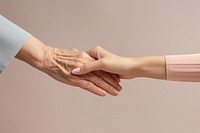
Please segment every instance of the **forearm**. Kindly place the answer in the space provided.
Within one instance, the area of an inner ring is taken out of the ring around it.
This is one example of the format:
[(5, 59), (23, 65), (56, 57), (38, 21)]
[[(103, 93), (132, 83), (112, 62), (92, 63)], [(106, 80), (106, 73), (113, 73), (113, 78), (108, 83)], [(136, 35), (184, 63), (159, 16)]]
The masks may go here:
[(4, 17), (0, 15), (0, 73), (6, 66), (11, 60), (15, 57), (31, 65), (36, 68), (41, 68), (43, 62), (42, 62), (45, 52), (49, 47), (48, 47), (41, 42), (30, 34), (21, 28)]
[(132, 69), (134, 73), (135, 70), (136, 76), (137, 77), (143, 77), (159, 79), (163, 79), (175, 81), (192, 82), (200, 82), (200, 54), (190, 54), (186, 55), (174, 55), (160, 56), (142, 57), (138, 58), (134, 58), (134, 61), (137, 62), (138, 65), (133, 66)]
[(154, 79), (166, 79), (166, 64), (165, 57), (163, 56), (146, 56), (148, 57), (143, 57), (133, 58), (133, 61), (137, 63), (135, 63), (133, 64), (132, 69), (132, 73), (137, 77), (156, 78)]

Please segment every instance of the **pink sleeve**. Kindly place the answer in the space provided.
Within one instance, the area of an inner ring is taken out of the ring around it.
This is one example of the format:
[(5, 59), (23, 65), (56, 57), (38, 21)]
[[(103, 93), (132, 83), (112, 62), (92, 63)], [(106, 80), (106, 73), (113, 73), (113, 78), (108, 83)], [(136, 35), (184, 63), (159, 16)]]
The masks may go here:
[(165, 56), (166, 60), (166, 79), (169, 80), (177, 81), (192, 82), (200, 82), (200, 54), (191, 54), (187, 55), (169, 55)]

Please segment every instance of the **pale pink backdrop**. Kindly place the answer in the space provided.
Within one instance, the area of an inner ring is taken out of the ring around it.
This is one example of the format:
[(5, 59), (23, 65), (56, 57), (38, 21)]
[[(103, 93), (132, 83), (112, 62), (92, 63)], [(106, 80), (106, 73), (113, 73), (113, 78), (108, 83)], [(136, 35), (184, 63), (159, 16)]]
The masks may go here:
[[(138, 79), (127, 81), (122, 81), (124, 91), (117, 97), (108, 96), (103, 98), (95, 96), (81, 89), (62, 84), (24, 63), (14, 60), (0, 76), (0, 133), (200, 133), (200, 83), (182, 83), (148, 79)], [(200, 0), (0, 0), (0, 13), (28, 31), (44, 42), (54, 47), (71, 48), (73, 47), (82, 50), (86, 50), (96, 45), (100, 45), (109, 50), (120, 55), (127, 56), (138, 56), (155, 55), (178, 54), (196, 53), (200, 52)]]

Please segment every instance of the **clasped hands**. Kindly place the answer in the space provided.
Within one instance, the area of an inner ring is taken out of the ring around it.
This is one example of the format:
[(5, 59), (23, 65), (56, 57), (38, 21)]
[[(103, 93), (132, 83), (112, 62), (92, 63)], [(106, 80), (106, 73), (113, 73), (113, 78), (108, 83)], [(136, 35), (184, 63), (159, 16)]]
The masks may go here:
[(81, 67), (87, 64), (88, 63), (95, 61), (95, 59), (90, 56), (89, 56), (87, 52), (82, 52), (76, 49), (64, 49), (52, 48), (48, 48), (45, 53), (45, 55), (43, 59), (42, 71), (46, 73), (55, 79), (59, 81), (69, 85), (76, 86), (89, 91), (95, 94), (100, 96), (104, 96), (108, 93), (111, 95), (116, 96), (122, 89), (122, 88), (119, 83), (120, 81), (118, 74), (114, 74), (99, 70), (85, 73), (80, 75), (75, 75), (71, 72), (74, 68)]
[(47, 74), (56, 80), (69, 85), (76, 86), (95, 94), (101, 96), (105, 96), (107, 93), (114, 96), (118, 95), (122, 88), (120, 84), (120, 79), (130, 79), (139, 77), (143, 77), (159, 79), (166, 79), (165, 58), (164, 56), (136, 57), (136, 58), (125, 57), (119, 56), (109, 52), (98, 46), (85, 52), (80, 51), (76, 49), (68, 49), (54, 48), (46, 45), (34, 37), (32, 35), (25, 43), (21, 49), (15, 57), (20, 60), (25, 62), (37, 69)]
[(76, 49), (66, 49), (54, 48), (44, 44), (36, 38), (32, 36), (25, 43), (19, 52), (16, 56), (18, 59), (27, 63), (37, 69), (47, 74), (58, 81), (59, 81), (66, 84), (79, 87), (90, 92), (100, 96), (105, 96), (107, 93), (114, 96), (118, 95), (118, 94), (122, 89), (122, 88), (119, 83), (120, 81), (120, 77), (116, 74), (111, 73), (100, 70), (98, 70), (90, 72), (89, 71), (86, 73), (79, 75), (72, 74), (72, 70), (78, 67), (81, 67), (85, 65), (90, 62), (92, 62), (96, 60), (95, 56), (94, 56), (96, 51), (93, 53), (82, 52)]
[(109, 52), (98, 46), (85, 52), (82, 52), (76, 49), (66, 49), (54, 48), (46, 45), (34, 37), (32, 35), (27, 41), (15, 57), (27, 63), (37, 69), (47, 74), (57, 80), (61, 82), (69, 85), (76, 86), (95, 94), (101, 96), (105, 96), (107, 93), (114, 96), (118, 95), (122, 88), (119, 83), (121, 79), (130, 79), (134, 78), (143, 77), (159, 79), (166, 79), (165, 57), (163, 56), (135, 57), (137, 58), (123, 57), (119, 56)]

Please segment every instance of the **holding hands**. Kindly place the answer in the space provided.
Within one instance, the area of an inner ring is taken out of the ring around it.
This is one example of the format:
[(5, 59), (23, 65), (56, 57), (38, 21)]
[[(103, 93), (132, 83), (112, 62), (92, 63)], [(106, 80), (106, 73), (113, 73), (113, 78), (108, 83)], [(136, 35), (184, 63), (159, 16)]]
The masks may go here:
[(71, 71), (74, 68), (79, 67), (90, 62), (94, 61), (94, 59), (90, 57), (87, 53), (78, 51), (79, 50), (73, 49), (67, 49), (53, 48), (48, 46), (44, 44), (34, 37), (30, 37), (19, 52), (16, 57), (17, 58), (31, 65), (41, 71), (47, 74), (53, 78), (61, 82), (69, 85), (76, 86), (89, 91), (95, 94), (100, 96), (104, 96), (108, 93), (111, 95), (116, 96), (122, 88), (119, 83), (119, 77), (115, 74), (108, 73), (103, 71), (99, 71), (89, 72), (89, 73), (78, 76), (72, 74)]
[(85, 74), (92, 71), (100, 70), (108, 72), (117, 74), (123, 79), (129, 79), (134, 78), (137, 76), (137, 72), (132, 72), (134, 71), (132, 67), (135, 67), (135, 70), (138, 65), (134, 60), (134, 59), (126, 57), (122, 57), (114, 54), (108, 51), (107, 51), (99, 46), (96, 47), (87, 51), (88, 55), (89, 55), (97, 61), (89, 62), (87, 64), (80, 66), (80, 67), (73, 70), (72, 73), (78, 75)]
[(104, 96), (108, 93), (111, 95), (116, 96), (122, 89), (119, 83), (121, 79), (129, 79), (143, 77), (147, 78), (164, 79), (177, 81), (196, 82), (200, 82), (200, 54), (182, 55), (157, 56), (135, 57), (134, 58), (118, 56), (98, 46), (85, 52), (82, 52), (76, 49), (68, 49), (54, 48), (46, 45), (34, 37), (30, 34), (0, 15), (0, 28), (1, 26), (0, 35), (0, 74), (5, 67), (13, 57), (15, 57), (27, 63), (37, 69), (47, 74), (58, 81), (69, 85), (76, 86), (95, 94), (100, 96)]
[(19, 52), (16, 57), (17, 58), (27, 63), (41, 71), (47, 74), (58, 81), (69, 85), (76, 86), (95, 94), (100, 96), (104, 96), (108, 93), (111, 95), (116, 96), (122, 89), (119, 83), (121, 79), (130, 79), (140, 77), (145, 77), (161, 79), (165, 79), (165, 61), (164, 57), (145, 57), (135, 58), (125, 57), (119, 56), (109, 52), (98, 46), (85, 52), (82, 52), (76, 49), (67, 49), (53, 48), (44, 44), (34, 37), (32, 35), (27, 41)]

